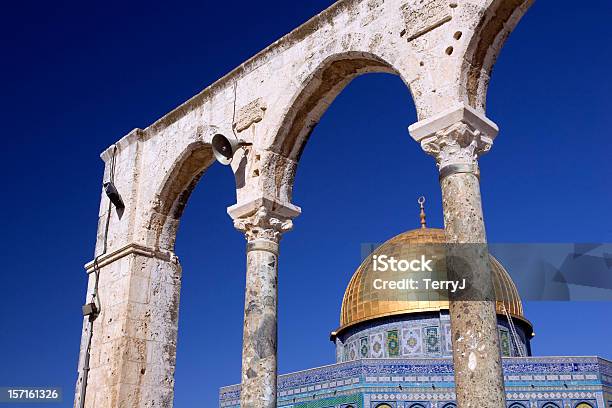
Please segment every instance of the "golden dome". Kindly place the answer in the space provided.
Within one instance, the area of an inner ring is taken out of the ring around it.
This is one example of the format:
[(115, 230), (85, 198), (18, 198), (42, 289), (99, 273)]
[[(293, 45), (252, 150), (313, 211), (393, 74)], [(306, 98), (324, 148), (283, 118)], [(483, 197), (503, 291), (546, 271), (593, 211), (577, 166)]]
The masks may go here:
[[(378, 299), (379, 293), (370, 285), (366, 284), (365, 271), (372, 268), (372, 257), (368, 257), (355, 272), (344, 294), (341, 311), (340, 328), (333, 334), (336, 334), (350, 326), (366, 321), (382, 317), (423, 312), (449, 310), (448, 300), (439, 298), (438, 294), (433, 291), (426, 292), (429, 299), (409, 300), (390, 300)], [(444, 229), (423, 228), (405, 232), (389, 240), (374, 251), (372, 255), (384, 254), (397, 259), (411, 259), (416, 254), (415, 245), (444, 244), (445, 238)], [(529, 322), (524, 318), (522, 304), (516, 287), (505, 268), (491, 255), (491, 263), (494, 281), (494, 289), (496, 297), (496, 310), (498, 314), (505, 316), (504, 307), (511, 316), (519, 319), (531, 326)]]

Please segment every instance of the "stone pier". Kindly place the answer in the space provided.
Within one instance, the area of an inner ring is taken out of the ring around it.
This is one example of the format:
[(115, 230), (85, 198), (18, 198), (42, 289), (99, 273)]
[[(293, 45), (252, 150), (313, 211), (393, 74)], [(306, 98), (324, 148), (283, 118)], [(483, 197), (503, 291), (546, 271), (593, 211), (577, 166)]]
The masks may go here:
[[(84, 404), (86, 408), (145, 407), (163, 407), (172, 405), (174, 393), (174, 379), (178, 325), (179, 297), (181, 282), (181, 268), (175, 256), (132, 244), (99, 259), (99, 290), (98, 295), (102, 311), (95, 320), (89, 362), (89, 372)], [(81, 349), (75, 406), (80, 407), (84, 365), (86, 360), (87, 346), (84, 335)], [(88, 294), (92, 293), (95, 282), (94, 264), (87, 264), (90, 280)], [(83, 331), (89, 330), (86, 321)]]
[[(480, 191), (478, 157), (489, 150), (498, 131), (497, 126), (481, 114), (466, 106), (461, 105), (410, 127), (411, 134), (421, 145), (425, 151), (435, 157), (440, 172), (445, 228), (448, 243), (453, 244), (449, 248), (449, 278), (454, 280), (467, 279), (469, 289), (450, 294), (450, 313), (457, 402), (459, 407), (506, 407), (505, 395), (495, 307), (492, 275), (489, 267)], [(469, 260), (469, 268), (459, 264), (456, 259)]]

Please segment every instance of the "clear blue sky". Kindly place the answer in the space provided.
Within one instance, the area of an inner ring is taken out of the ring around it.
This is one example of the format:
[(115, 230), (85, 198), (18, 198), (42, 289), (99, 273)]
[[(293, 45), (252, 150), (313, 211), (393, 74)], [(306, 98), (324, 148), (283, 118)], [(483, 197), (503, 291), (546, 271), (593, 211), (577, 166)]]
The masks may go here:
[[(55, 385), (65, 387), (65, 407), (72, 406), (86, 278), (82, 265), (92, 259), (103, 167), (98, 153), (135, 127), (143, 128), (332, 2), (322, 1), (276, 1), (188, 2), (161, 5), (148, 2), (73, 2), (7, 3), (0, 17), (2, 52), (2, 201), (0, 312), (1, 385)], [(482, 189), (486, 224), (490, 242), (612, 242), (610, 206), (612, 103), (611, 1), (593, 0), (587, 6), (568, 1), (538, 0), (511, 36), (497, 63), (488, 95), (488, 114), (502, 130), (490, 154), (482, 159)], [(381, 74), (359, 77), (339, 96), (311, 137), (298, 172), (294, 200), (304, 211), (283, 241), (280, 268), (279, 356), (281, 373), (332, 363), (335, 355), (327, 334), (337, 326), (343, 291), (359, 261), (360, 243), (381, 241), (418, 225), (416, 197), (427, 195), (430, 226), (442, 226), (440, 192), (434, 163), (409, 137), (406, 129), (416, 118), (409, 92), (398, 78)], [(184, 267), (176, 379), (176, 407), (216, 406), (218, 386), (239, 382), (244, 280), (244, 241), (224, 213), (235, 200), (230, 169), (215, 165), (203, 178), (189, 202), (178, 234), (177, 251)], [(535, 325), (534, 353), (540, 355), (600, 355), (611, 359), (611, 303), (527, 303), (526, 315)]]

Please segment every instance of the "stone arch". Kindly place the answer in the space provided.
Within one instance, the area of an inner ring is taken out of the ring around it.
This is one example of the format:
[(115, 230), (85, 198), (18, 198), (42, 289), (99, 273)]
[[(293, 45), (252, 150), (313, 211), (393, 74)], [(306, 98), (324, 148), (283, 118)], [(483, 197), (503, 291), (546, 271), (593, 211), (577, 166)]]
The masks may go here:
[(175, 161), (171, 169), (163, 180), (155, 197), (148, 223), (149, 236), (147, 238), (148, 245), (159, 250), (173, 252), (180, 219), (189, 198), (192, 192), (208, 167), (215, 161), (211, 146), (201, 141), (195, 141), (187, 146)]
[(533, 2), (533, 0), (489, 0), (483, 15), (474, 29), (474, 33), (467, 47), (466, 53), (461, 70), (460, 84), (464, 85), (462, 100), (468, 105), (480, 111), (485, 111), (486, 94), (493, 67), (500, 52), (505, 42), (522, 17)]
[[(100, 354), (101, 339), (113, 346), (104, 364), (91, 371), (91, 387), (85, 402), (96, 401), (96, 407), (129, 406), (172, 406), (181, 269), (173, 252), (179, 221), (191, 192), (214, 159), (207, 136), (201, 134), (206, 125), (228, 135), (236, 129), (252, 146), (235, 159), (249, 168), (232, 166), (237, 179), (237, 204), (229, 209), (231, 216), (253, 232), (263, 223), (272, 234), (291, 225), (276, 218), (263, 219), (259, 210), (263, 207), (281, 218), (293, 218), (300, 210), (291, 204), (291, 191), (297, 163), (312, 130), (333, 100), (352, 79), (364, 73), (378, 72), (398, 74), (411, 91), (421, 122), (464, 103), (483, 111), (488, 78), (496, 56), (504, 41), (532, 0), (475, 0), (468, 2), (425, 1), (341, 0), (242, 64), (233, 71), (145, 129), (137, 129), (118, 141), (116, 185), (125, 202), (126, 212), (122, 218), (108, 218), (111, 232), (107, 253), (101, 254), (86, 268), (104, 268), (100, 276), (100, 296), (115, 296), (118, 301), (113, 307), (103, 308), (95, 327), (84, 321), (78, 382), (90, 371), (84, 364), (91, 352), (87, 345), (88, 338), (92, 339), (93, 351)], [(264, 376), (253, 383), (252, 401), (268, 392), (274, 400), (276, 383), (265, 380), (276, 378), (276, 364), (270, 364)], [(461, 52), (438, 52), (456, 29), (464, 31), (463, 43), (455, 43)], [(89, 279), (88, 294), (98, 289), (98, 280)], [(98, 245), (106, 238), (102, 222), (98, 232)], [(245, 342), (246, 354), (255, 350), (255, 342)], [(236, 114), (245, 118), (237, 130)], [(101, 205), (105, 209), (109, 201), (103, 194)], [(267, 335), (263, 340), (274, 338), (270, 329)], [(127, 357), (136, 355), (138, 364)], [(113, 320), (114, 326), (101, 323)], [(458, 383), (457, 390), (467, 388)]]
[(332, 55), (323, 60), (303, 82), (299, 92), (294, 96), (285, 112), (272, 144), (271, 150), (291, 160), (298, 161), (312, 132), (324, 113), (334, 100), (349, 83), (358, 76), (368, 73), (388, 73), (400, 76), (400, 71), (382, 58), (374, 54), (366, 52), (351, 51)]

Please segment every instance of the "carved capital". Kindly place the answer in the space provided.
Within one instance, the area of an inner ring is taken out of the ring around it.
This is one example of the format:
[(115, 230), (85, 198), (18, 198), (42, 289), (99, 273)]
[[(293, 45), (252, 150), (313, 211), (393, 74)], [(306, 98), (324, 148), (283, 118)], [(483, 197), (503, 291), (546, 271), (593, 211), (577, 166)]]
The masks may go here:
[(293, 228), (293, 223), (291, 219), (272, 214), (269, 211), (266, 207), (261, 206), (254, 214), (248, 217), (235, 219), (234, 224), (235, 228), (245, 233), (245, 236), (248, 242), (256, 240), (266, 240), (279, 243), (282, 233), (289, 231)]
[(438, 132), (434, 135), (421, 140), (421, 145), (424, 151), (435, 158), (440, 172), (444, 168), (452, 165), (461, 166), (472, 166), (476, 170), (478, 163), (478, 157), (490, 150), (493, 142), (492, 139), (482, 135), (481, 131), (464, 122), (458, 122), (445, 129)]
[(450, 174), (461, 172), (466, 172), (478, 174), (478, 158), (490, 150), (494, 139), (498, 132), (498, 127), (481, 113), (466, 105), (460, 105), (410, 126), (409, 131), (412, 137), (421, 144), (424, 151), (435, 158), (442, 178)]

